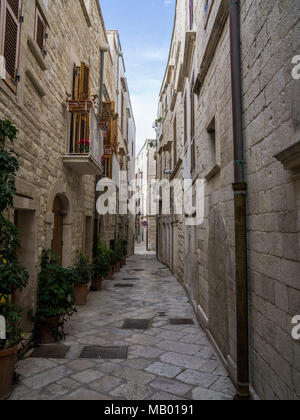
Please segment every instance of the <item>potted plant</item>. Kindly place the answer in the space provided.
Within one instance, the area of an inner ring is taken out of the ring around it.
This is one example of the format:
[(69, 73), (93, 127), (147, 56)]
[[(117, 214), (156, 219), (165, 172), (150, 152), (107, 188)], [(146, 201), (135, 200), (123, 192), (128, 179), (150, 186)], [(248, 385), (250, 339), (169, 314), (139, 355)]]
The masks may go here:
[(93, 284), (96, 291), (100, 291), (102, 287), (102, 285), (103, 279), (107, 277), (109, 273), (110, 269), (110, 254), (107, 246), (105, 243), (99, 242), (98, 244), (96, 257), (94, 259), (93, 264), (94, 280)]
[(35, 324), (35, 335), (38, 342), (44, 344), (48, 344), (56, 342), (64, 338), (64, 324), (76, 310), (74, 306), (73, 281), (73, 269), (61, 267), (56, 253), (51, 249), (42, 251), (41, 264), (41, 271), (39, 275), (37, 298), (37, 307), (36, 314), (32, 317)]
[(21, 318), (20, 314), (20, 310), (11, 304), (11, 297), (17, 290), (21, 291), (28, 284), (28, 274), (23, 266), (18, 263), (18, 250), (20, 246), (17, 229), (7, 216), (8, 210), (13, 209), (13, 197), (16, 193), (15, 182), (15, 176), (19, 168), (17, 157), (12, 150), (5, 150), (5, 138), (9, 139), (13, 143), (17, 134), (17, 130), (14, 124), (7, 120), (0, 120), (0, 314), (3, 326), (5, 326), (6, 333), (0, 339), (0, 401), (8, 397), (12, 388), (18, 345), (23, 340), (23, 335), (19, 326)]
[(117, 263), (117, 266), (120, 272), (120, 270), (121, 266), (122, 268), (123, 256), (124, 258), (123, 251), (123, 247), (122, 240), (119, 240), (117, 243), (117, 245), (115, 251)]
[(118, 249), (111, 249), (110, 252), (110, 257), (111, 265), (113, 268), (114, 273), (118, 273), (120, 270), (120, 261), (118, 257), (117, 250)]
[(79, 306), (86, 305), (90, 282), (91, 282), (92, 266), (88, 258), (84, 255), (82, 253), (78, 253), (78, 259), (76, 264), (73, 269), (74, 286), (75, 304)]
[(126, 265), (127, 249), (128, 244), (126, 240), (123, 237), (121, 240), (122, 257), (122, 265), (124, 266)]

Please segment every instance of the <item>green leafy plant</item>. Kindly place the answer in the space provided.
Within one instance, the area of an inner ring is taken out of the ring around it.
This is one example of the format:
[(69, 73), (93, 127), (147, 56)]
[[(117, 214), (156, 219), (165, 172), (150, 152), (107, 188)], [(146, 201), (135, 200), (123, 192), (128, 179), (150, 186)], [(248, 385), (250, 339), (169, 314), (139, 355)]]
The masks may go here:
[(0, 120), (0, 315), (6, 319), (7, 329), (7, 339), (0, 341), (0, 348), (9, 348), (19, 343), (22, 338), (22, 333), (19, 328), (20, 314), (20, 310), (10, 304), (10, 296), (17, 290), (21, 291), (27, 286), (29, 277), (24, 267), (18, 261), (18, 252), (20, 245), (17, 228), (8, 217), (8, 211), (13, 208), (13, 198), (16, 193), (15, 179), (19, 166), (17, 155), (11, 150), (5, 148), (5, 140), (7, 139), (13, 144), (18, 132), (14, 124), (8, 120)]
[(6, 323), (6, 334), (7, 340), (0, 340), (0, 350), (8, 349), (13, 347), (21, 342), (24, 337), (23, 331), (20, 327), (21, 317), (21, 310), (8, 302), (7, 302), (2, 298), (3, 304), (0, 305), (0, 311), (1, 315), (5, 317)]
[(111, 253), (106, 243), (99, 242), (97, 248), (97, 252), (96, 256), (93, 261), (93, 268), (95, 277), (103, 278), (107, 276), (109, 272), (111, 264)]
[(75, 265), (73, 269), (73, 281), (74, 285), (81, 285), (88, 284), (91, 280), (92, 270), (92, 266), (89, 259), (86, 256), (79, 252), (78, 255), (77, 263)]
[(35, 324), (36, 336), (41, 325), (51, 318), (57, 318), (58, 322), (52, 333), (53, 337), (57, 340), (64, 337), (63, 329), (65, 321), (76, 311), (74, 304), (73, 285), (74, 269), (60, 267), (58, 258), (55, 252), (51, 249), (42, 251), (41, 266), (41, 270), (39, 277), (37, 299), (37, 310), (33, 320)]

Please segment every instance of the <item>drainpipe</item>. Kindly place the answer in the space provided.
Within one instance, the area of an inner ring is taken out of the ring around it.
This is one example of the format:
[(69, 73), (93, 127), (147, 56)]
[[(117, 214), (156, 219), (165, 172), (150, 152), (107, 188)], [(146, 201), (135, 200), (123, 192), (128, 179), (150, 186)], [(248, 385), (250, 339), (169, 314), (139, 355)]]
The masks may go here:
[(232, 79), (233, 132), (234, 152), (234, 181), (233, 188), (234, 192), (235, 218), (235, 238), (236, 260), (236, 326), (237, 334), (236, 338), (237, 346), (237, 391), (236, 400), (247, 400), (250, 398), (249, 385), (249, 337), (248, 308), (248, 289), (247, 266), (247, 223), (246, 201), (247, 187), (245, 180), (244, 144), (243, 127), (242, 81), (241, 54), (240, 21), (240, 0), (228, 0), (229, 5), (230, 27), (231, 71)]
[[(99, 114), (101, 113), (103, 100), (103, 88), (104, 72), (105, 54), (109, 49), (109, 48), (108, 44), (102, 44), (104, 45), (100, 45), (100, 78), (99, 101)], [(94, 227), (93, 250), (93, 255), (94, 259), (97, 253), (97, 249), (99, 230), (99, 215), (96, 208), (97, 200), (98, 198), (98, 194), (95, 186), (95, 203), (94, 207), (95, 211), (94, 216)], [(97, 174), (96, 179), (96, 187), (101, 177), (101, 176)]]

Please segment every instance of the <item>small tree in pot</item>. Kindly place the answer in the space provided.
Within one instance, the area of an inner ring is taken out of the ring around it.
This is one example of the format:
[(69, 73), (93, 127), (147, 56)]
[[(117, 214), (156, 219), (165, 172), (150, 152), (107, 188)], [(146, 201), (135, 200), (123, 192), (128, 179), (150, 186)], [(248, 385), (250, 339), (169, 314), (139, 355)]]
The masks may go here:
[(87, 304), (87, 298), (90, 282), (91, 284), (92, 266), (88, 258), (81, 253), (78, 253), (78, 257), (77, 262), (73, 269), (73, 277), (75, 297), (75, 304), (80, 306)]
[(100, 291), (102, 287), (102, 282), (105, 277), (109, 274), (111, 261), (110, 260), (110, 253), (106, 243), (99, 242), (98, 244), (96, 257), (95, 258), (93, 262), (94, 281), (93, 285), (94, 285), (96, 291)]
[(52, 249), (42, 251), (41, 266), (41, 271), (39, 277), (37, 300), (37, 310), (33, 320), (35, 324), (35, 337), (37, 342), (44, 344), (49, 344), (60, 340), (64, 338), (64, 324), (76, 310), (74, 307), (73, 282), (73, 270), (69, 268), (63, 268), (59, 263), (58, 257)]
[(21, 318), (20, 314), (20, 310), (11, 304), (11, 297), (17, 290), (21, 291), (28, 284), (28, 274), (23, 266), (18, 263), (18, 250), (20, 246), (17, 228), (8, 217), (8, 211), (13, 208), (13, 198), (16, 193), (15, 182), (15, 177), (19, 167), (17, 157), (13, 151), (5, 150), (5, 139), (9, 139), (13, 143), (17, 134), (17, 129), (9, 120), (0, 120), (0, 316), (4, 334), (0, 338), (0, 400), (8, 397), (11, 391), (12, 387), (15, 364), (17, 356), (17, 346), (23, 340), (23, 335), (19, 326)]

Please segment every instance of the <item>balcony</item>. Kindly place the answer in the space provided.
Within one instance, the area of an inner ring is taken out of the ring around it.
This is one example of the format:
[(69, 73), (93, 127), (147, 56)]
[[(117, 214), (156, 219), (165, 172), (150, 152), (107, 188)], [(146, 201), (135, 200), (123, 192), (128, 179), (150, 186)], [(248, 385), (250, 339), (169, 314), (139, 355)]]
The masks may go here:
[(89, 111), (84, 111), (72, 112), (69, 148), (69, 152), (63, 157), (63, 162), (65, 166), (71, 169), (79, 175), (101, 175), (103, 172), (101, 157), (103, 154), (103, 142), (100, 128), (93, 108), (91, 107)]

